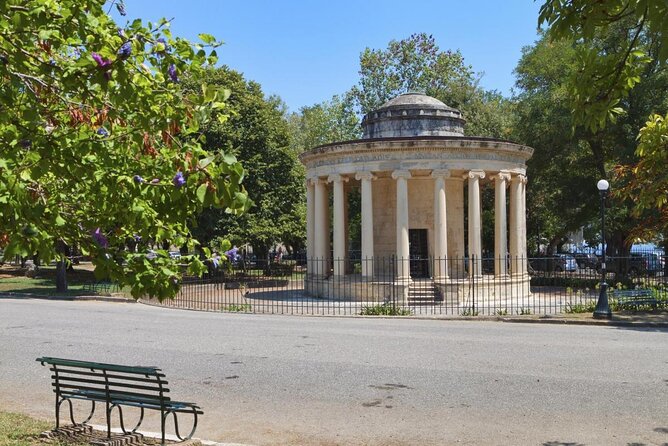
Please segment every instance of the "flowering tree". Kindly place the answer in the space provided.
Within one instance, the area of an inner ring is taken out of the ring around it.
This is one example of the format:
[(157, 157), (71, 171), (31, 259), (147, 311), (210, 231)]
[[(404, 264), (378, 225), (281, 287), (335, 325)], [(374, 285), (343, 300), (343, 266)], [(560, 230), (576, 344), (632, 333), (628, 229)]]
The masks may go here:
[[(65, 246), (75, 246), (93, 258), (96, 276), (131, 286), (133, 296), (170, 297), (177, 292), (181, 269), (163, 250), (157, 250), (157, 257), (145, 255), (150, 246), (198, 246), (187, 226), (204, 207), (216, 206), (238, 215), (250, 206), (241, 184), (245, 172), (237, 160), (221, 151), (211, 154), (202, 148), (199, 130), (209, 119), (211, 110), (222, 110), (229, 91), (204, 85), (198, 93), (185, 93), (178, 81), (216, 62), (215, 38), (201, 33), (199, 45), (171, 35), (168, 20), (144, 24), (139, 19), (120, 28), (104, 10), (115, 5), (99, 0), (6, 0), (0, 3), (0, 208), (0, 241), (6, 258), (36, 254), (43, 260), (64, 259)], [(203, 262), (195, 256), (185, 258), (190, 273), (201, 274), (205, 268)], [(117, 4), (120, 13), (125, 14), (122, 2)]]

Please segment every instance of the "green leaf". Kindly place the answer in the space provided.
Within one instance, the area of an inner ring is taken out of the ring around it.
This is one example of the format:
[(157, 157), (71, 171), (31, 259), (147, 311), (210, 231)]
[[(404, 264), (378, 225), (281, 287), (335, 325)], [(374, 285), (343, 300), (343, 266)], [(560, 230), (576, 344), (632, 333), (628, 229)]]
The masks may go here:
[(207, 188), (208, 188), (206, 183), (204, 183), (199, 186), (196, 192), (197, 197), (201, 203), (204, 203), (206, 198)]
[(216, 41), (215, 37), (210, 34), (205, 33), (201, 33), (197, 36), (204, 42), (210, 45), (215, 43)]

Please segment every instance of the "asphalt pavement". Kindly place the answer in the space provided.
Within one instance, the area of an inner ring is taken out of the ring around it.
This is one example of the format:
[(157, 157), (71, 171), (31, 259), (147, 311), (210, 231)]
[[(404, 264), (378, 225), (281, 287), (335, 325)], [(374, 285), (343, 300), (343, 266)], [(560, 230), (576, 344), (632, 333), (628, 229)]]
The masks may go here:
[(25, 299), (0, 299), (0, 407), (53, 420), (53, 402), (48, 371), (33, 360), (42, 355), (138, 365), (157, 365), (165, 371), (174, 397), (199, 402), (205, 412), (196, 436), (215, 441), (259, 445), (441, 445), (454, 444), (487, 445), (663, 445), (668, 443), (668, 328), (662, 325), (630, 324), (615, 326), (509, 323), (480, 320), (436, 320), (276, 316), (194, 312), (114, 302), (74, 302)]

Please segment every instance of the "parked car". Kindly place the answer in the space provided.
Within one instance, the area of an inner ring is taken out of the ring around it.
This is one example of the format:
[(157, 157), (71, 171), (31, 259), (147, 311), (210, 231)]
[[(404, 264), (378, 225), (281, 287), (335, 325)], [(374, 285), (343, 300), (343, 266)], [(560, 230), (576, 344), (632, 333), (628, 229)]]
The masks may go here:
[[(627, 257), (606, 257), (606, 271), (612, 273), (624, 275), (635, 276), (646, 275), (650, 273), (649, 266), (649, 259), (644, 254), (636, 253), (631, 253), (631, 255)], [(596, 269), (598, 273), (601, 273), (602, 267), (601, 261), (599, 259)]]
[(641, 257), (647, 259), (647, 272), (652, 275), (656, 275), (664, 271), (664, 260), (660, 254), (652, 252), (640, 252), (636, 253), (631, 253), (631, 257)]
[(589, 268), (595, 269), (599, 261), (598, 257), (593, 253), (575, 252), (571, 254), (575, 259), (580, 269)]
[(559, 253), (554, 255), (548, 255), (541, 257), (530, 259), (530, 266), (535, 271), (562, 272), (576, 272), (578, 269), (578, 265), (575, 259), (572, 255)]

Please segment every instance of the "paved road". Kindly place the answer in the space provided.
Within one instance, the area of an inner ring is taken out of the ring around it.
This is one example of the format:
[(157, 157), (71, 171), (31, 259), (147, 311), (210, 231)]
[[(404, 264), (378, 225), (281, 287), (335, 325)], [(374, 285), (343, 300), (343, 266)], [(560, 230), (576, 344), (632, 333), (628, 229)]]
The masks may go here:
[(51, 419), (53, 402), (47, 371), (33, 360), (42, 355), (159, 366), (167, 373), (174, 396), (199, 402), (206, 412), (197, 436), (220, 441), (262, 445), (447, 445), (668, 445), (668, 331), (600, 327), (455, 321), (321, 318), (201, 313), (129, 304), (0, 299), (0, 408), (10, 408)]

